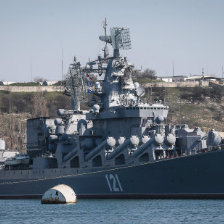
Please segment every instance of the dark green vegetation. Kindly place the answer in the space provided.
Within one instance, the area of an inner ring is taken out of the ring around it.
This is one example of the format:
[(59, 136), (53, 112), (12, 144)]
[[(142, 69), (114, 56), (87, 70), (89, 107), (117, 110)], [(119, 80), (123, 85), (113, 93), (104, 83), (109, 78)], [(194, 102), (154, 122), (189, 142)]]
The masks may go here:
[[(152, 102), (156, 100), (161, 100), (168, 104), (170, 108), (168, 118), (166, 122), (175, 124), (186, 123), (192, 128), (198, 126), (206, 131), (213, 128), (219, 131), (223, 131), (224, 123), (224, 111), (223, 113), (224, 105), (222, 100), (223, 96), (223, 93), (216, 89), (208, 87), (195, 87), (193, 88), (147, 88), (144, 100)], [(26, 148), (25, 140), (26, 132), (26, 119), (42, 116), (56, 117), (57, 116), (56, 112), (58, 108), (70, 109), (70, 97), (58, 92), (18, 93), (14, 93), (5, 91), (0, 91), (0, 137), (2, 137), (6, 140), (7, 148), (23, 150)], [(82, 109), (88, 109), (88, 104), (86, 103), (82, 103)]]
[[(39, 80), (41, 81), (38, 80), (34, 82), (30, 82), (18, 83), (13, 83), (8, 86), (39, 86), (41, 85), (37, 82), (41, 82), (46, 81), (41, 79)], [(60, 81), (56, 82), (58, 83), (53, 84), (53, 86), (61, 86), (62, 82)]]
[(0, 137), (4, 138), (6, 142), (6, 146), (11, 149), (17, 149), (23, 151), (26, 147), (26, 120), (30, 118), (40, 117), (57, 117), (56, 113), (58, 108), (63, 108), (70, 109), (70, 97), (66, 96), (61, 93), (56, 92), (48, 93), (44, 92), (28, 93), (19, 93), (3, 91), (0, 91), (0, 126), (1, 124), (0, 133)]
[(145, 70), (141, 72), (142, 71), (137, 71), (137, 69), (134, 73), (133, 80), (138, 82), (142, 84), (152, 82), (159, 81), (155, 79), (157, 79), (156, 72), (153, 70), (149, 69), (145, 69)]
[(25, 83), (15, 83), (8, 85), (11, 86), (39, 86), (39, 84), (35, 82), (27, 82)]
[(31, 117), (46, 116), (50, 116), (52, 117), (56, 116), (56, 110), (59, 108), (64, 108), (69, 109), (70, 107), (70, 98), (61, 93), (57, 92), (36, 92), (28, 93), (22, 92), (16, 93), (14, 92), (0, 91), (0, 113), (12, 113), (19, 114), (26, 113), (30, 114)]

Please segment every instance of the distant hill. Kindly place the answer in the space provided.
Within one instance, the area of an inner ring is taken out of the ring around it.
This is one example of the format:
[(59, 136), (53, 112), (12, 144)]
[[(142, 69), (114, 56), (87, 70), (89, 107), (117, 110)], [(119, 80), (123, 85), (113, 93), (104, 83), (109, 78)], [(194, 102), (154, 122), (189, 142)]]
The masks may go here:
[[(165, 122), (174, 124), (187, 123), (191, 128), (198, 126), (207, 131), (207, 130), (213, 128), (219, 131), (224, 131), (224, 115), (223, 108), (224, 110), (223, 94), (215, 88), (205, 87), (179, 88), (169, 88), (156, 87), (152, 88), (146, 88), (146, 93), (143, 100), (153, 102), (156, 100), (164, 100), (169, 105), (170, 109), (167, 121)], [(66, 96), (60, 92), (46, 92), (26, 93), (22, 92), (18, 93), (14, 92), (0, 91), (0, 137), (3, 137), (6, 141), (6, 146), (11, 149), (16, 149), (24, 151), (26, 147), (26, 120), (33, 117), (44, 116), (56, 117), (57, 109), (62, 108), (70, 109), (70, 97)], [(82, 103), (82, 109), (87, 109), (88, 107), (87, 103)]]

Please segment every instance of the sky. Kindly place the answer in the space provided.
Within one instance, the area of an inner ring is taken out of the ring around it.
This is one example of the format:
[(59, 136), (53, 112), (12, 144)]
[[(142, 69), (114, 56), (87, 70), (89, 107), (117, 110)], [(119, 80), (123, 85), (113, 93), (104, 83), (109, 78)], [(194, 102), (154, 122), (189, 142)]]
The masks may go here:
[(134, 64), (138, 70), (147, 68), (155, 70), (158, 76), (173, 75), (173, 66), (175, 75), (188, 75), (201, 74), (203, 67), (205, 74), (214, 74), (222, 77), (222, 66), (224, 66), (224, 0), (218, 0), (95, 0), (0, 0), (0, 80), (21, 82), (30, 81), (37, 77), (41, 77), (50, 80), (60, 80), (62, 76), (62, 58), (63, 60), (63, 74), (65, 74), (75, 55), (83, 66), (89, 59), (93, 60), (102, 53), (104, 43), (98, 40), (98, 36), (103, 34), (102, 22), (106, 16), (108, 23), (108, 27), (129, 27), (133, 49), (121, 51), (122, 56), (127, 56), (130, 62)]

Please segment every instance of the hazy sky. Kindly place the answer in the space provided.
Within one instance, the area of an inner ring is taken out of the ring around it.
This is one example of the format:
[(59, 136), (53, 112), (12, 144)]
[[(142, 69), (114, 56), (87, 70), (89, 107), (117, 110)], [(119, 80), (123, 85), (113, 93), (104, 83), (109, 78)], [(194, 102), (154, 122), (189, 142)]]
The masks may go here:
[(121, 51), (122, 55), (127, 55), (130, 61), (138, 68), (140, 67), (154, 69), (159, 76), (172, 75), (172, 63), (175, 67), (175, 75), (201, 74), (203, 66), (206, 73), (221, 76), (221, 69), (224, 64), (224, 0), (218, 0), (109, 0), (0, 0), (0, 80), (11, 81), (30, 81), (32, 72), (32, 78), (39, 76), (52, 80), (59, 80), (61, 76), (62, 49), (63, 49), (64, 67), (65, 73), (75, 54), (83, 66), (88, 59), (93, 59), (100, 54), (104, 44), (98, 40), (98, 36), (103, 34), (102, 21), (107, 17), (108, 27), (117, 26), (130, 27), (132, 43), (132, 49), (128, 51)]

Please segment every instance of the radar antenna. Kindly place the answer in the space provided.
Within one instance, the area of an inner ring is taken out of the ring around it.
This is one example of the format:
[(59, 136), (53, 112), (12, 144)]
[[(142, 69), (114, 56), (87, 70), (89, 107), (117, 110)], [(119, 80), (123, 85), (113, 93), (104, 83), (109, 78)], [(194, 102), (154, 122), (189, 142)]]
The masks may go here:
[(106, 42), (105, 48), (107, 45), (107, 43), (110, 43), (112, 46), (114, 50), (114, 55), (112, 55), (116, 58), (119, 57), (119, 49), (121, 49), (126, 50), (131, 49), (131, 44), (130, 33), (129, 28), (125, 28), (115, 27), (111, 28), (110, 31), (111, 35), (109, 37), (106, 33), (106, 20), (105, 18), (104, 27), (105, 35), (99, 37), (100, 40)]
[(114, 51), (114, 57), (119, 57), (119, 49), (121, 49), (126, 50), (131, 49), (131, 45), (130, 34), (129, 28), (125, 28), (113, 27), (115, 28), (111, 28), (111, 38), (112, 44)]

